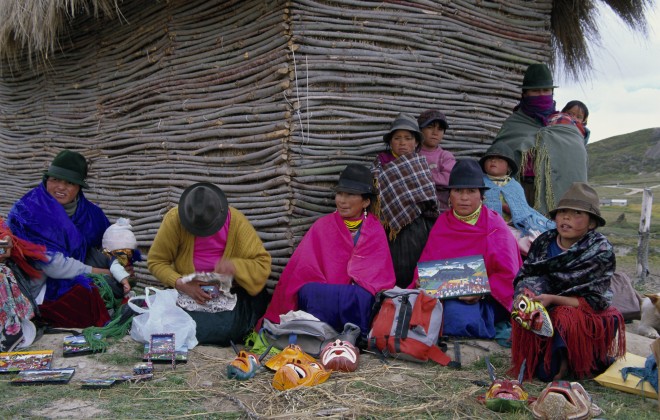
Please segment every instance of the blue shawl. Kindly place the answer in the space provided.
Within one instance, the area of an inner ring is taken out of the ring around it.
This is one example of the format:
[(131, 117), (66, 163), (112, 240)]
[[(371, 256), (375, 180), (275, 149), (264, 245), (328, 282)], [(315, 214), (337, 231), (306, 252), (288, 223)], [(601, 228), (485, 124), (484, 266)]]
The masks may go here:
[(66, 257), (71, 257), (84, 262), (89, 247), (101, 247), (103, 234), (110, 224), (103, 211), (97, 206), (85, 198), (83, 192), (79, 191), (77, 208), (72, 217), (68, 216), (63, 206), (59, 203), (48, 193), (43, 183), (27, 193), (15, 203), (8, 215), (7, 224), (16, 236), (34, 243), (46, 246), (48, 253), (61, 253)]

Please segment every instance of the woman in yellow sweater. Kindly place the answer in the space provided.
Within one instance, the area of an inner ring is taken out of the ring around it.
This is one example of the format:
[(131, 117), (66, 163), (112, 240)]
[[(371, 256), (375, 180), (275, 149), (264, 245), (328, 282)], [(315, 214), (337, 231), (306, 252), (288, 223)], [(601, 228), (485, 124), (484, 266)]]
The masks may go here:
[(237, 294), (238, 300), (234, 309), (217, 312), (187, 311), (197, 323), (197, 338), (200, 344), (210, 344), (229, 345), (229, 340), (240, 341), (253, 329), (256, 322), (264, 313), (268, 300), (265, 285), (271, 270), (271, 257), (265, 249), (253, 226), (241, 212), (229, 206), (222, 190), (211, 183), (197, 183), (187, 188), (181, 196), (178, 207), (171, 209), (165, 216), (148, 254), (148, 268), (154, 276), (166, 286), (173, 287), (192, 298), (201, 305), (210, 301), (213, 297), (201, 288), (202, 282), (195, 280), (186, 282), (182, 277), (195, 273), (212, 272), (234, 276), (232, 291)]

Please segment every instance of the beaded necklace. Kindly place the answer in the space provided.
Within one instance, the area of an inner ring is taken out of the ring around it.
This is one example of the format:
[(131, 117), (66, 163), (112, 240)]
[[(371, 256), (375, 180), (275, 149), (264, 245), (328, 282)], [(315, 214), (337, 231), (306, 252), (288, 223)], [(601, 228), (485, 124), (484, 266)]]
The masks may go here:
[(361, 218), (357, 220), (348, 220), (344, 219), (344, 222), (349, 231), (353, 232), (357, 231), (363, 221), (363, 219)]
[(486, 176), (494, 183), (499, 186), (503, 186), (507, 184), (511, 179), (511, 177), (507, 175), (503, 177), (496, 177), (489, 175)]
[(453, 211), (453, 215), (459, 220), (472, 225), (476, 224), (476, 222), (480, 214), (480, 213), (482, 206), (481, 204), (476, 211), (469, 215), (465, 216), (461, 216), (457, 214), (455, 210), (451, 210)]

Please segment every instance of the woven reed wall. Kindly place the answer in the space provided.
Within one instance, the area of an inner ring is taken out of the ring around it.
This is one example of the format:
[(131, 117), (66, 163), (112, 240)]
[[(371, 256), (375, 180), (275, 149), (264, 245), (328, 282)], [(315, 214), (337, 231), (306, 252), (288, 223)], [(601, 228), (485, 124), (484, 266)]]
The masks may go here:
[[(224, 188), (232, 205), (244, 212), (257, 229), (273, 259), (272, 288), (299, 239), (316, 218), (333, 210), (332, 186), (344, 165), (353, 161), (368, 164), (383, 147), (382, 136), (391, 120), (402, 110), (415, 115), (431, 106), (446, 112), (450, 125), (443, 146), (460, 156), (480, 156), (518, 99), (521, 74), (529, 63), (550, 61), (549, 17), (552, 0), (376, 2), (354, 1), (239, 1), (175, 0), (166, 2), (127, 0), (121, 3), (122, 20), (76, 17), (58, 42), (62, 49), (45, 64), (29, 67), (27, 57), (19, 57), (18, 66), (1, 63), (0, 94), (0, 213), (4, 218), (15, 200), (40, 182), (42, 172), (59, 149), (68, 148), (82, 152), (91, 163), (87, 197), (100, 204), (113, 223), (120, 216), (131, 218), (139, 244), (146, 253), (165, 212), (176, 204), (183, 189), (195, 181), (210, 181)], [(143, 284), (155, 282), (142, 263), (137, 270)]]

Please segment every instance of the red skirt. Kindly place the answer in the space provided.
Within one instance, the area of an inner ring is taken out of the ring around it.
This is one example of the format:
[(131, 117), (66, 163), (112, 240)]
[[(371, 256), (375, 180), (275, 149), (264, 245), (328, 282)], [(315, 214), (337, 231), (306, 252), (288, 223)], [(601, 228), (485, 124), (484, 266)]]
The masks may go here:
[(54, 301), (47, 301), (39, 306), (41, 318), (48, 326), (66, 328), (84, 328), (92, 326), (102, 327), (111, 319), (97, 287), (88, 288), (78, 284), (72, 288), (58, 299)]

